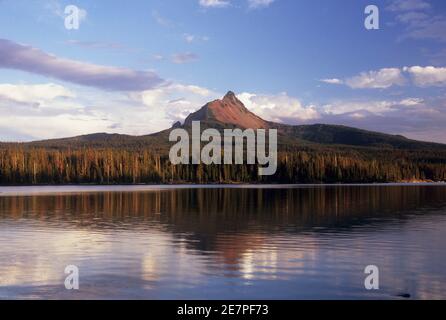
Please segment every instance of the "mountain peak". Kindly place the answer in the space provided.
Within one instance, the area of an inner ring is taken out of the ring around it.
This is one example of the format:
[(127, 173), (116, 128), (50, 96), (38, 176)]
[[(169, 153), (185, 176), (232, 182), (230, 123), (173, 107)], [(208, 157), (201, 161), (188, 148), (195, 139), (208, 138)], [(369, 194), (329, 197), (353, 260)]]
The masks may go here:
[(223, 100), (229, 100), (231, 101), (238, 100), (234, 92), (230, 91), (229, 90), (223, 98)]
[(230, 91), (228, 91), (221, 101), (226, 105), (236, 105), (241, 108), (244, 109), (245, 109), (244, 105), (243, 104), (236, 96), (234, 92)]
[(236, 96), (234, 92), (228, 91), (221, 101), (219, 99), (208, 103), (199, 110), (191, 114), (186, 118), (185, 123), (187, 125), (191, 123), (191, 121), (205, 121), (218, 122), (222, 124), (231, 125), (243, 129), (250, 128), (254, 129), (267, 128), (268, 124), (267, 122), (248, 110), (244, 105)]

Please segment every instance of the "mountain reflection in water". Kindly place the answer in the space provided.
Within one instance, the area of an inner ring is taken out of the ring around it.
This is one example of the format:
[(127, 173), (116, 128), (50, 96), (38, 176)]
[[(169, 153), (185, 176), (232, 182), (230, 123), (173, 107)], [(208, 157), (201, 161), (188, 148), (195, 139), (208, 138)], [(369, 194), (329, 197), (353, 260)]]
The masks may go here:
[[(0, 298), (138, 298), (142, 299), (221, 298), (241, 299), (274, 298), (375, 298), (392, 299), (405, 292), (416, 298), (446, 298), (446, 238), (446, 186), (364, 186), (313, 186), (262, 188), (170, 188), (148, 191), (104, 191), (72, 194), (16, 195), (0, 197)], [(372, 263), (380, 268), (380, 290), (371, 292), (364, 289), (364, 267)], [(80, 291), (69, 291), (64, 288), (64, 267), (73, 264), (80, 268)]]

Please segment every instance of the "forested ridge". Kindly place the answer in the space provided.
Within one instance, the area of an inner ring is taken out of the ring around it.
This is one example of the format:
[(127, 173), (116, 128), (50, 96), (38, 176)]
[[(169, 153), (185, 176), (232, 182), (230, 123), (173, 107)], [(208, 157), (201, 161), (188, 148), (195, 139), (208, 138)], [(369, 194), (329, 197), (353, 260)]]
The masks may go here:
[(446, 151), (410, 150), (399, 150), (372, 148), (357, 148), (341, 146), (335, 147), (319, 147), (285, 148), (279, 151), (277, 173), (271, 176), (258, 176), (257, 165), (171, 165), (167, 153), (155, 152), (153, 148), (122, 149), (118, 148), (67, 148), (59, 150), (53, 148), (29, 147), (18, 144), (5, 144), (0, 147), (0, 183), (4, 185), (37, 184), (74, 184), (83, 183), (106, 184), (167, 183), (317, 183), (356, 182), (360, 183), (373, 182), (429, 181), (446, 181)]

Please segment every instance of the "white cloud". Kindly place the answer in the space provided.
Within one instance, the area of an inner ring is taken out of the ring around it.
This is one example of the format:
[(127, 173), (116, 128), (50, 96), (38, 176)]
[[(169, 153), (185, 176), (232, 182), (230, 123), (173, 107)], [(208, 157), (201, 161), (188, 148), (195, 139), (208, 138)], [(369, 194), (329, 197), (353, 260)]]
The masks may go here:
[(446, 68), (437, 67), (429, 66), (425, 67), (417, 66), (413, 66), (411, 67), (405, 67), (403, 70), (411, 75), (415, 85), (422, 87), (433, 86), (446, 86)]
[(408, 98), (401, 100), (399, 103), (400, 105), (410, 107), (414, 106), (418, 106), (424, 103), (424, 99), (418, 98)]
[(51, 83), (46, 84), (26, 85), (0, 84), (0, 99), (5, 99), (20, 103), (36, 104), (40, 104), (51, 101), (57, 98), (73, 98), (76, 96), (71, 91), (66, 88), (62, 86)]
[(230, 5), (230, 2), (225, 0), (199, 0), (199, 2), (200, 6), (204, 7), (221, 8), (226, 7)]
[(358, 112), (354, 112), (354, 113), (349, 114), (349, 117), (355, 119), (362, 119), (366, 118), (366, 115), (362, 113)]
[[(103, 112), (90, 104), (82, 97), (86, 94), (76, 95), (73, 90), (56, 84), (49, 83), (47, 84), (0, 84), (0, 113), (3, 115), (0, 118), (0, 127), (2, 131), (1, 141), (5, 136), (10, 140), (16, 140), (11, 137), (31, 139), (36, 139), (60, 137), (103, 131), (112, 123), (107, 118), (107, 111)], [(8, 132), (13, 133), (8, 135)]]
[(61, 86), (52, 84), (34, 85), (12, 85), (8, 84), (0, 85), (0, 141), (22, 139), (33, 140), (66, 137), (101, 132), (141, 135), (149, 134), (169, 128), (174, 121), (182, 121), (188, 114), (197, 110), (206, 103), (222, 96), (221, 94), (200, 86), (172, 83), (155, 89), (137, 92), (108, 92), (106, 100), (102, 91), (78, 86), (68, 89)]
[(446, 67), (440, 67), (428, 66), (424, 67), (420, 66), (411, 66), (413, 67), (395, 68), (384, 68), (377, 71), (373, 71), (363, 72), (356, 76), (344, 79), (333, 78), (319, 80), (322, 82), (330, 84), (344, 84), (354, 89), (383, 89), (388, 88), (394, 85), (399, 85), (401, 86), (408, 83), (407, 74), (411, 76), (412, 84), (419, 87), (438, 86), (446, 86)]
[(403, 107), (411, 107), (418, 106), (423, 104), (424, 100), (420, 98), (406, 98), (404, 99), (395, 101), (391, 100), (382, 100), (366, 101), (362, 100), (356, 101), (346, 101), (341, 100), (330, 103), (322, 106), (323, 112), (327, 114), (338, 115), (348, 114), (352, 117), (357, 118), (364, 118), (365, 116), (364, 112), (370, 114), (381, 115), (385, 113), (394, 111), (399, 110)]
[(376, 114), (381, 114), (392, 110), (392, 108), (395, 104), (392, 102), (383, 100), (385, 101), (337, 101), (327, 104), (322, 107), (323, 111), (328, 114), (339, 115), (351, 113), (354, 113), (355, 117), (358, 117), (360, 111), (365, 111)]
[(344, 82), (343, 80), (336, 78), (330, 78), (326, 79), (322, 79), (319, 81), (329, 84), (343, 84)]
[(394, 85), (404, 85), (405, 81), (400, 69), (396, 68), (385, 68), (375, 71), (363, 72), (356, 76), (346, 79), (345, 82), (348, 86), (354, 89), (365, 89), (363, 88), (381, 89), (388, 88)]
[(253, 8), (254, 9), (258, 8), (267, 7), (272, 4), (275, 0), (248, 0), (248, 4), (249, 8)]
[(164, 125), (164, 129), (170, 126), (175, 121), (183, 121), (190, 113), (195, 111), (210, 101), (219, 98), (221, 94), (203, 87), (192, 85), (186, 85), (178, 83), (172, 83), (170, 85), (151, 90), (144, 91), (139, 94), (133, 96), (133, 98), (142, 102), (142, 104), (152, 109), (156, 109), (163, 113), (164, 121), (168, 126)]
[(268, 121), (282, 122), (288, 122), (305, 121), (313, 119), (317, 119), (319, 115), (315, 107), (311, 105), (305, 106), (297, 99), (289, 96), (285, 93), (281, 93), (276, 95), (264, 95), (245, 92), (237, 95), (237, 96), (245, 105), (252, 112)]

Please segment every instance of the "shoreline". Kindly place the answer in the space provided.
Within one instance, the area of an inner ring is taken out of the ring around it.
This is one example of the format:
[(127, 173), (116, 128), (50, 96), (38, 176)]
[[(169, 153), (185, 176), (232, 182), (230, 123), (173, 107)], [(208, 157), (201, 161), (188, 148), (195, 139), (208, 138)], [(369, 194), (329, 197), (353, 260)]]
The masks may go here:
[(44, 195), (67, 194), (79, 194), (109, 192), (148, 192), (169, 190), (182, 189), (280, 189), (303, 188), (340, 187), (414, 187), (418, 186), (433, 187), (446, 187), (446, 182), (391, 182), (389, 183), (347, 183), (295, 184), (152, 184), (104, 185), (87, 184), (59, 185), (40, 185), (0, 186), (0, 197), (11, 196), (25, 196)]

